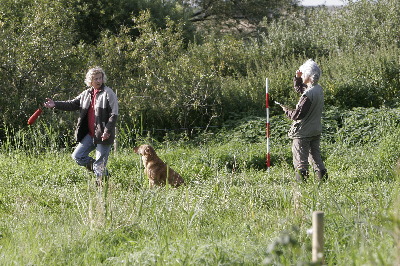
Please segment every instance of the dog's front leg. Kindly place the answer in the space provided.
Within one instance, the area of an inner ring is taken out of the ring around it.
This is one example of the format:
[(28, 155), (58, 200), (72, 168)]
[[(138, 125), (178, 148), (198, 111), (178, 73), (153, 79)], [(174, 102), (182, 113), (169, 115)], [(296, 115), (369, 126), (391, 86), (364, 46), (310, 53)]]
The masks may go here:
[(154, 184), (155, 186), (154, 181), (154, 180), (149, 179), (149, 185), (150, 189), (154, 188)]

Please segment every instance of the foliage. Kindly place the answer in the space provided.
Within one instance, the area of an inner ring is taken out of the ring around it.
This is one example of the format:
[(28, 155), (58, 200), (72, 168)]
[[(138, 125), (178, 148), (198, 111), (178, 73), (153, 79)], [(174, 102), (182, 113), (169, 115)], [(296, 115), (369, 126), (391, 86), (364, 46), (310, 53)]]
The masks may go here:
[(379, 108), (383, 106), (390, 107), (397, 106), (400, 96), (399, 85), (399, 64), (394, 58), (399, 52), (398, 48), (388, 47), (389, 48), (377, 49), (366, 56), (363, 54), (347, 54), (341, 55), (329, 61), (322, 60), (323, 67), (329, 70), (325, 73), (324, 83), (327, 95), (326, 100), (328, 104), (334, 105), (342, 108), (357, 107), (366, 107), (371, 106)]
[(303, 12), (291, 13), (283, 19), (274, 21), (270, 24), (266, 23), (260, 26), (264, 26), (267, 33), (266, 41), (271, 42), (276, 50), (277, 48), (281, 55), (303, 54), (307, 57), (315, 57), (347, 53), (364, 54), (368, 51), (373, 51), (378, 48), (383, 48), (390, 47), (398, 44), (396, 38), (400, 30), (392, 25), (400, 20), (398, 8), (400, 4), (394, 0), (384, 0), (376, 1), (362, 0), (360, 1), (352, 1), (343, 7), (334, 9), (324, 8), (317, 8), (307, 9)]
[[(178, 129), (183, 128), (190, 132), (195, 128), (219, 127), (229, 119), (251, 115), (263, 116), (265, 104), (265, 77), (270, 79), (270, 98), (291, 106), (296, 104), (298, 97), (293, 91), (291, 78), (298, 67), (308, 58), (313, 58), (320, 64), (323, 74), (320, 82), (326, 93), (326, 105), (348, 110), (354, 107), (396, 107), (399, 97), (399, 61), (394, 59), (399, 55), (398, 39), (399, 3), (393, 0), (369, 1), (365, 0), (352, 2), (342, 8), (334, 9), (320, 8), (289, 10), (284, 17), (270, 21), (266, 19), (258, 25), (259, 33), (245, 39), (229, 34), (222, 34), (215, 29), (197, 43), (197, 36), (190, 37), (192, 24), (184, 19), (190, 6), (183, 2), (161, 1), (169, 7), (159, 15), (154, 11), (162, 2), (129, 2), (132, 6), (126, 8), (127, 2), (120, 0), (115, 10), (111, 6), (112, 2), (98, 1), (99, 10), (92, 8), (95, 2), (62, 0), (56, 1), (39, 0), (33, 5), (31, 1), (5, 1), (1, 8), (0, 84), (4, 89), (1, 93), (1, 140), (5, 135), (5, 128), (26, 128), (26, 120), (46, 97), (62, 100), (73, 98), (84, 89), (83, 79), (88, 68), (95, 65), (101, 65), (109, 76), (109, 85), (117, 92), (120, 100), (120, 112), (119, 127), (131, 130), (132, 136), (145, 131)], [(50, 123), (58, 125), (69, 132), (75, 125), (74, 114), (49, 111)], [(95, 14), (101, 14), (105, 19), (98, 23), (90, 20)], [(281, 114), (281, 110), (272, 104), (271, 115)], [(129, 11), (147, 7), (145, 3), (155, 6), (147, 11)], [(93, 35), (96, 40), (88, 40), (84, 34)], [(108, 26), (91, 27), (91, 23)]]
[(396, 129), (400, 124), (400, 118), (399, 109), (376, 109), (372, 108), (368, 109), (362, 108), (356, 108), (351, 111), (341, 114), (342, 118), (340, 130), (338, 130), (336, 137), (337, 141), (349, 145), (355, 145), (363, 143), (369, 143), (380, 142), (384, 137), (393, 133), (386, 131), (388, 127)]
[[(41, 5), (34, 5), (26, 1), (19, 2), (11, 1), (4, 1), (1, 8), (4, 12), (1, 17), (0, 37), (2, 41), (0, 48), (0, 86), (3, 88), (1, 92), (1, 123), (18, 127), (22, 124), (26, 124), (26, 117), (35, 110), (45, 97), (56, 92), (55, 90), (74, 84), (75, 74), (81, 70), (78, 64), (81, 60), (76, 47), (70, 46), (74, 36), (70, 30), (68, 12), (64, 11), (58, 2), (48, 1), (43, 1)], [(12, 11), (17, 9), (19, 13)], [(45, 11), (50, 9), (52, 12)]]
[(193, 16), (191, 21), (203, 21), (213, 19), (219, 21), (234, 19), (240, 19), (244, 18), (257, 25), (264, 17), (279, 17), (287, 10), (296, 5), (298, 1), (294, 0), (277, 0), (273, 1), (255, 0), (243, 0), (235, 1), (231, 0), (227, 1), (219, 0), (201, 0), (189, 1), (185, 0), (182, 2), (189, 2), (195, 9)]
[[(120, 31), (121, 26), (131, 27), (135, 24), (131, 16), (138, 16), (142, 10), (149, 10), (152, 15), (152, 22), (162, 29), (165, 25), (164, 18), (168, 16), (176, 20), (186, 20), (185, 15), (184, 8), (174, 1), (167, 1), (155, 0), (151, 1), (141, 0), (99, 0), (95, 1), (87, 0), (76, 1), (66, 0), (59, 0), (65, 9), (72, 11), (73, 31), (77, 33), (76, 41), (82, 41), (89, 44), (95, 44), (100, 38), (102, 32), (107, 31), (116, 34)], [(137, 36), (138, 32), (131, 32), (132, 36)], [(190, 31), (190, 27), (186, 27), (186, 30)]]

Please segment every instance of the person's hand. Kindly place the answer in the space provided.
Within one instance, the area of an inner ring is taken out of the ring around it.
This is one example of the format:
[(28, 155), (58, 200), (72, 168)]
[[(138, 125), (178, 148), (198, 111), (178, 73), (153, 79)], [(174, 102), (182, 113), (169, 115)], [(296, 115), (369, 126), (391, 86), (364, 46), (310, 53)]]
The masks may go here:
[(302, 72), (299, 70), (297, 70), (296, 73), (296, 77), (300, 78), (301, 76), (302, 78)]
[(110, 134), (105, 132), (104, 132), (101, 137), (102, 139), (102, 141), (107, 140), (110, 136)]
[(44, 103), (44, 107), (49, 108), (54, 108), (55, 106), (55, 104), (53, 100), (49, 98), (46, 98), (46, 102)]

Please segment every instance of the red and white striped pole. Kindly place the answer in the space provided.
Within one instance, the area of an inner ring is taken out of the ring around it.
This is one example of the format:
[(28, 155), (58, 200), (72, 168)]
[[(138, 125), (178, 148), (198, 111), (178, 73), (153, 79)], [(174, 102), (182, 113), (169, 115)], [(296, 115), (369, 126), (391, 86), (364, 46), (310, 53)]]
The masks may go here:
[(269, 111), (269, 103), (268, 84), (268, 78), (266, 78), (266, 132), (267, 146), (266, 161), (266, 165), (268, 171), (270, 167), (270, 130)]

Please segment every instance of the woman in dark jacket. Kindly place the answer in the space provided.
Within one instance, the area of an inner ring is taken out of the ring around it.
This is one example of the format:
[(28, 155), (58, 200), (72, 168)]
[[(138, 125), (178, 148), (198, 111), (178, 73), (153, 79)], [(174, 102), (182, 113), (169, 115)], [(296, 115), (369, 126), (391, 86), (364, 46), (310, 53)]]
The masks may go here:
[[(79, 110), (80, 112), (75, 133), (76, 141), (79, 142), (71, 157), (80, 165), (85, 166), (96, 174), (96, 183), (100, 186), (103, 176), (109, 175), (106, 167), (110, 150), (115, 138), (115, 131), (118, 114), (118, 102), (117, 97), (111, 88), (104, 85), (107, 78), (103, 69), (99, 67), (89, 69), (86, 75), (85, 82), (88, 88), (75, 98), (67, 101), (54, 101), (47, 97), (44, 107), (68, 111), (72, 111)], [(96, 159), (89, 156), (90, 152), (96, 149)]]

